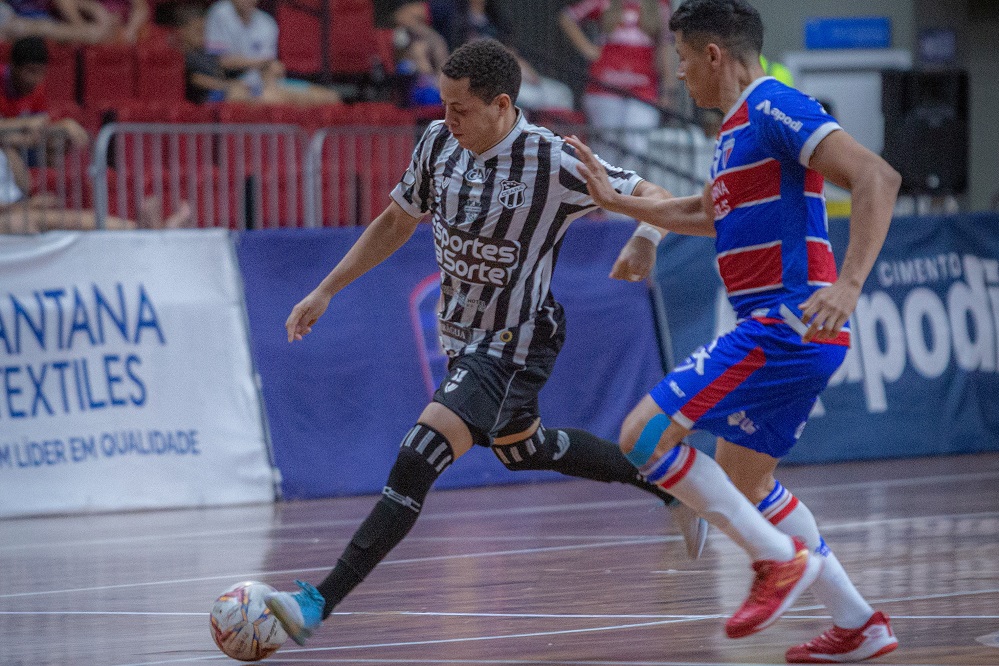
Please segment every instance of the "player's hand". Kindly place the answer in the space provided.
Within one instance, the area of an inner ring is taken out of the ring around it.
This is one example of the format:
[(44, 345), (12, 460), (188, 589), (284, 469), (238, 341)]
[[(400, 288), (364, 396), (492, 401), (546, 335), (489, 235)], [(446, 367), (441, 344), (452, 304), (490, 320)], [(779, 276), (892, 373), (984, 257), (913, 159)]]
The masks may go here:
[(837, 282), (815, 292), (804, 302), (798, 305), (802, 312), (802, 322), (809, 326), (802, 338), (807, 343), (813, 340), (832, 339), (838, 335), (856, 307), (861, 289), (841, 282)]
[(632, 236), (620, 252), (610, 273), (610, 278), (634, 282), (643, 281), (650, 276), (655, 265), (656, 255), (656, 247), (649, 239), (639, 236)]
[(588, 190), (595, 203), (599, 206), (608, 210), (613, 210), (614, 201), (618, 194), (611, 184), (606, 169), (589, 147), (588, 147), (574, 135), (567, 138), (567, 142), (577, 151), (580, 162), (579, 171), (582, 178), (586, 181)]
[(302, 340), (303, 336), (311, 332), (313, 326), (327, 309), (332, 296), (316, 289), (295, 305), (285, 324), (288, 335), (288, 342)]

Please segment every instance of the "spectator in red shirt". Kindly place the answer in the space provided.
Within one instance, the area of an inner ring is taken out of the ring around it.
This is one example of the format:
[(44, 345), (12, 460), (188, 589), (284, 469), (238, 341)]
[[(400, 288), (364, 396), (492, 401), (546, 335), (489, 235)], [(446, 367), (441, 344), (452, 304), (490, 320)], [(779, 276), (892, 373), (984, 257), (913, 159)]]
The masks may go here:
[(47, 99), (45, 89), (45, 80), (48, 64), (48, 52), (44, 40), (38, 37), (25, 37), (16, 41), (12, 46), (10, 63), (0, 73), (0, 132), (15, 130), (25, 133), (25, 140), (37, 144), (41, 138), (41, 134), (54, 135), (64, 133), (72, 143), (78, 146), (86, 145), (89, 139), (85, 130), (75, 121), (68, 118), (55, 121), (50, 120), (47, 113)]
[[(660, 125), (659, 105), (670, 109), (678, 84), (674, 74), (672, 37), (667, 28), (670, 15), (670, 0), (577, 0), (566, 7), (560, 16), (560, 26), (573, 45), (590, 63), (587, 87), (583, 102), (590, 124), (607, 131), (607, 135), (624, 145), (625, 151), (636, 158), (646, 154), (648, 131)], [(626, 158), (622, 151), (602, 145), (601, 156), (612, 163), (630, 168), (635, 162)], [(580, 24), (593, 20), (599, 27), (599, 37), (596, 42), (590, 40)]]

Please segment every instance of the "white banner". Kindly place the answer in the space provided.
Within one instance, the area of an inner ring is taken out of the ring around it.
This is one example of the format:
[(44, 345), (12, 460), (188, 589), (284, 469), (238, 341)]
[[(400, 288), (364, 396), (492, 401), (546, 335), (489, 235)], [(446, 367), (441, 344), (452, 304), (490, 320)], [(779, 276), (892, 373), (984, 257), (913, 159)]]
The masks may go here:
[(222, 230), (173, 230), (169, 231), (56, 232), (33, 237), (0, 237), (0, 517), (73, 512), (178, 507), (274, 501), (274, 478), (268, 455), (258, 392), (251, 363), (240, 281), (228, 234)]

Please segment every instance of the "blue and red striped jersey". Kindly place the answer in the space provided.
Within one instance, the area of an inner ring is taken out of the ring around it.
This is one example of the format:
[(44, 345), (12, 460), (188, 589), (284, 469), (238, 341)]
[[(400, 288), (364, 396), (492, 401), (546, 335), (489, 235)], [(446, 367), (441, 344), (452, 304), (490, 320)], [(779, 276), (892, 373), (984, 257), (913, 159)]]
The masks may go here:
[(717, 141), (712, 171), (717, 264), (729, 298), (739, 318), (779, 318), (779, 305), (785, 304), (799, 315), (799, 306), (813, 292), (836, 281), (837, 271), (828, 236), (823, 176), (808, 167), (809, 158), (822, 139), (841, 127), (816, 100), (768, 76), (752, 82), (723, 120)]

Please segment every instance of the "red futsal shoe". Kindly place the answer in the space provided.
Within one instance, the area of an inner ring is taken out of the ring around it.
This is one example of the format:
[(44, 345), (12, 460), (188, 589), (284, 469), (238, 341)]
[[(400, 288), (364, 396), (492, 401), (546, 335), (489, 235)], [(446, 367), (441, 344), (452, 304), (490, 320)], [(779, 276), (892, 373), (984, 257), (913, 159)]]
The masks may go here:
[(726, 632), (729, 638), (741, 638), (757, 632), (769, 626), (778, 619), (817, 578), (821, 570), (822, 564), (818, 556), (813, 555), (801, 539), (793, 537), (795, 555), (790, 561), (760, 560), (752, 563), (756, 576), (746, 600), (740, 608), (726, 623)]
[(887, 616), (879, 611), (874, 613), (864, 626), (854, 629), (846, 629), (835, 626), (807, 643), (790, 648), (786, 654), (786, 662), (791, 663), (834, 663), (857, 662), (887, 654), (897, 648), (898, 641), (893, 632)]

